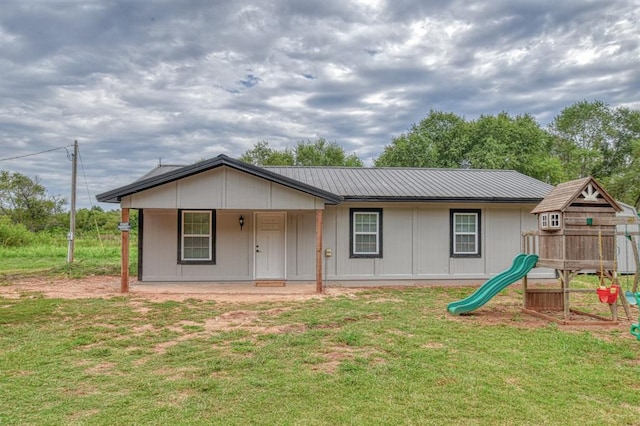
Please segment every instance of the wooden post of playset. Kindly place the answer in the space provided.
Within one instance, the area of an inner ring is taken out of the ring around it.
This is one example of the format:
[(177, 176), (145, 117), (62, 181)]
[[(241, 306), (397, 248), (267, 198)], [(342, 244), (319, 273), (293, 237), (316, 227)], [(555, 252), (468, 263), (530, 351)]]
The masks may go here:
[[(534, 231), (526, 231), (522, 233), (522, 252), (528, 255), (531, 254), (538, 254), (537, 244), (536, 241), (537, 233)], [(522, 288), (523, 306), (527, 307), (528, 281), (528, 274), (522, 278)]]
[(638, 252), (638, 248), (637, 241), (634, 235), (630, 234), (628, 237), (631, 243), (635, 266), (636, 268), (636, 272), (634, 275), (633, 286), (631, 291), (634, 295), (637, 291), (638, 285), (638, 278), (640, 274), (640, 256)]
[(566, 270), (560, 270), (559, 273), (561, 278), (562, 286), (563, 303), (564, 315), (564, 319), (567, 320), (570, 318), (570, 303), (569, 284), (571, 279), (571, 275), (570, 271)]

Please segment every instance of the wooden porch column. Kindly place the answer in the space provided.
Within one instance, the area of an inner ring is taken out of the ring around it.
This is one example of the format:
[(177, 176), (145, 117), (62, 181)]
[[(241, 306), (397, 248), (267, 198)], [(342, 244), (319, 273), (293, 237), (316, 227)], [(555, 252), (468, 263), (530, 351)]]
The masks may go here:
[(316, 212), (316, 293), (323, 293), (323, 277), (322, 268), (323, 252), (322, 254), (323, 247), (322, 240), (323, 218), (323, 210), (319, 209)]
[[(121, 233), (121, 293), (129, 293), (129, 230), (122, 230)], [(121, 208), (121, 222), (129, 224), (129, 208)]]

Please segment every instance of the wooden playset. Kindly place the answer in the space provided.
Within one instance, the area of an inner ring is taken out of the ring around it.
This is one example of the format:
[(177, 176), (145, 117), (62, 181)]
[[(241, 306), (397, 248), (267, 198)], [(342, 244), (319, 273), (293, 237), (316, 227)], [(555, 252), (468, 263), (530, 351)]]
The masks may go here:
[[(523, 251), (528, 254), (535, 253), (540, 257), (535, 267), (554, 268), (559, 279), (559, 288), (533, 288), (528, 285), (526, 275), (523, 279), (524, 307), (525, 312), (564, 324), (615, 324), (618, 320), (618, 306), (622, 305), (628, 318), (631, 316), (627, 300), (622, 294), (617, 274), (616, 255), (617, 225), (638, 222), (638, 217), (620, 217), (615, 214), (622, 211), (621, 207), (594, 178), (589, 177), (559, 184), (531, 211), (538, 216), (538, 230), (523, 234)], [(593, 272), (599, 276), (600, 286), (595, 290), (601, 302), (610, 304), (611, 318), (591, 314), (571, 308), (571, 295), (582, 292), (594, 292), (593, 288), (577, 288), (571, 284), (576, 275), (581, 272)], [(553, 311), (562, 313), (563, 320), (544, 313)], [(635, 244), (634, 235), (627, 235), (631, 240)], [(588, 317), (588, 321), (574, 319)]]

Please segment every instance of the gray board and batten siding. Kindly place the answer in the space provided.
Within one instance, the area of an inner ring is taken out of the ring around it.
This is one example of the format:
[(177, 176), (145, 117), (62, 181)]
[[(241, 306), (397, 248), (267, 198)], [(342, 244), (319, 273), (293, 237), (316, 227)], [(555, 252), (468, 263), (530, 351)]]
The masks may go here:
[[(188, 166), (160, 166), (131, 184), (98, 195), (98, 201), (120, 203), (123, 208), (141, 209), (143, 213), (142, 275), (139, 279), (145, 281), (250, 281), (255, 279), (256, 215), (272, 212), (284, 213), (286, 281), (313, 281), (316, 273), (315, 252), (315, 210), (323, 210), (323, 248), (332, 250), (332, 256), (323, 258), (323, 272), (329, 284), (398, 283), (408, 285), (425, 281), (446, 281), (483, 280), (504, 270), (521, 249), (521, 232), (537, 229), (536, 218), (529, 213), (553, 187), (514, 171), (495, 170), (387, 168), (295, 167), (259, 167), (243, 163), (223, 155)], [(215, 211), (215, 264), (192, 265), (176, 262), (179, 209), (210, 209)], [(383, 256), (375, 258), (355, 258), (350, 255), (350, 211), (360, 208), (382, 209)], [(479, 257), (457, 257), (450, 255), (452, 210), (480, 212)], [(552, 277), (548, 270), (533, 270), (531, 277)], [(238, 225), (239, 215), (244, 217), (244, 227)]]
[[(617, 271), (621, 274), (635, 274), (636, 270), (635, 256), (632, 244), (638, 244), (638, 235), (640, 235), (640, 223), (628, 223), (630, 224), (618, 225), (617, 228)], [(638, 214), (636, 210), (633, 206), (619, 202), (622, 211), (617, 214), (618, 217), (638, 218)], [(636, 235), (636, 239), (632, 240), (626, 236), (627, 235)]]
[[(484, 279), (505, 269), (520, 249), (521, 243), (520, 235), (523, 229), (529, 230), (536, 226), (536, 221), (529, 216), (530, 205), (491, 206), (475, 205), (428, 206), (414, 205), (399, 206), (385, 203), (378, 205), (384, 210), (384, 254), (382, 258), (358, 259), (349, 257), (349, 205), (329, 206), (324, 210), (323, 247), (332, 249), (333, 255), (325, 260), (326, 279), (330, 281), (374, 280), (473, 280)], [(144, 281), (249, 281), (253, 279), (253, 242), (254, 216), (250, 210), (227, 211), (217, 210), (216, 265), (182, 265), (176, 263), (177, 238), (177, 209), (144, 209)], [(287, 281), (312, 281), (315, 273), (315, 211), (286, 211), (286, 253)], [(482, 209), (481, 238), (482, 256), (478, 258), (452, 258), (449, 251), (449, 210), (455, 207), (477, 207)], [(239, 230), (238, 217), (241, 213), (246, 221), (243, 230)], [(539, 276), (547, 277), (548, 273)]]

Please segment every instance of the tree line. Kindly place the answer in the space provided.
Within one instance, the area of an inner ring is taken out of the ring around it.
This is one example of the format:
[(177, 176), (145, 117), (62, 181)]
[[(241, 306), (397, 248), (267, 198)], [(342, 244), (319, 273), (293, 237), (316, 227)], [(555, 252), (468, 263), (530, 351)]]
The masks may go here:
[[(418, 123), (412, 125), (408, 131), (394, 138), (373, 162), (375, 167), (417, 167), (442, 168), (511, 169), (553, 185), (569, 180), (590, 176), (599, 180), (616, 199), (640, 209), (640, 111), (624, 107), (613, 107), (601, 101), (580, 101), (562, 110), (547, 126), (543, 126), (530, 114), (512, 116), (505, 112), (494, 115), (482, 115), (472, 121), (454, 113), (432, 110)], [(354, 154), (347, 155), (338, 143), (319, 139), (315, 141), (300, 141), (294, 148), (272, 149), (266, 141), (259, 142), (241, 156), (239, 160), (258, 165), (286, 165), (295, 166), (324, 165), (361, 167), (364, 163)]]
[[(624, 107), (613, 107), (601, 101), (580, 101), (562, 110), (547, 126), (543, 126), (528, 114), (513, 116), (505, 112), (494, 115), (482, 115), (472, 121), (454, 113), (432, 110), (418, 123), (414, 123), (406, 132), (393, 138), (373, 163), (375, 167), (404, 167), (512, 169), (553, 185), (561, 182), (591, 175), (599, 180), (616, 199), (640, 209), (640, 111)], [(39, 178), (30, 178), (16, 172), (0, 171), (0, 225), (21, 224), (27, 231), (62, 230), (69, 226), (69, 213), (62, 210), (67, 203), (63, 198), (49, 195)], [(279, 150), (270, 147), (268, 141), (260, 141), (238, 158), (242, 161), (261, 166), (330, 166), (363, 167), (363, 161), (355, 154), (348, 154), (338, 143), (320, 139), (300, 141), (294, 146)], [(119, 221), (119, 210), (105, 211), (97, 205), (89, 209), (79, 209), (76, 216), (78, 233), (99, 232), (113, 232)]]
[[(32, 178), (16, 172), (0, 171), (0, 246), (23, 246), (36, 241), (36, 235), (54, 238), (65, 238), (69, 230), (70, 212), (63, 209), (67, 201), (58, 196), (49, 195), (38, 177)], [(76, 236), (82, 236), (104, 234), (112, 234), (116, 231), (120, 218), (119, 210), (106, 211), (99, 206), (90, 207), (76, 210)], [(133, 229), (137, 226), (137, 216), (134, 211), (131, 218)]]

